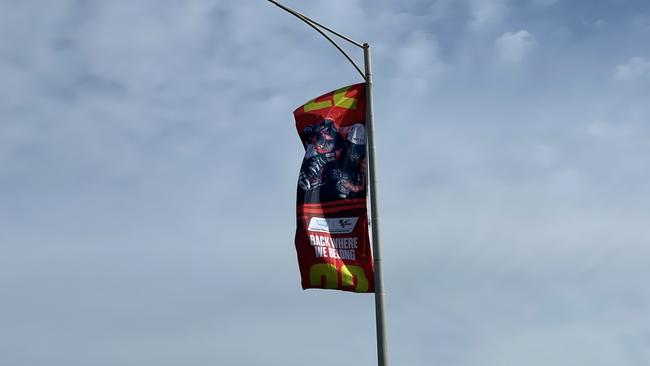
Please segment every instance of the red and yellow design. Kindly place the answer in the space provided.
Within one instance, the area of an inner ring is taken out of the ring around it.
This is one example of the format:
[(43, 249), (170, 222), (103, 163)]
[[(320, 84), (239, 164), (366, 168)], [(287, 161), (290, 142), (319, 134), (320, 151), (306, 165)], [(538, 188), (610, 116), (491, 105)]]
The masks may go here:
[(300, 171), (297, 193), (297, 225), (295, 241), (303, 288), (320, 288), (359, 292), (374, 292), (373, 263), (368, 228), (366, 197), (367, 189), (365, 115), (366, 110), (365, 93), (365, 84), (356, 84), (333, 91), (311, 100), (294, 111), (297, 130), (305, 148), (305, 154)]

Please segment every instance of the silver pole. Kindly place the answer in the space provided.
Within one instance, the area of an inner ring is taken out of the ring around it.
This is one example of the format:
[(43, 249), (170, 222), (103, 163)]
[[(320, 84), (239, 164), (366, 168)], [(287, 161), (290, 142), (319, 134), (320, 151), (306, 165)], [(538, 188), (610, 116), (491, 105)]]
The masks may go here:
[[(368, 138), (367, 166), (368, 170), (370, 198), (370, 220), (374, 262), (375, 302), (378, 366), (388, 366), (388, 357), (387, 340), (385, 324), (384, 297), (381, 253), (380, 249), (379, 220), (377, 200), (377, 182), (375, 168), (375, 152), (372, 97), (371, 56), (370, 47), (366, 42), (362, 45), (355, 41), (283, 5), (274, 0), (267, 0), (300, 19), (322, 35), (341, 52), (364, 78), (366, 82), (366, 126)], [(352, 59), (336, 42), (326, 35), (321, 28), (355, 45), (364, 49), (365, 74), (360, 69)]]
[(377, 201), (377, 182), (375, 164), (375, 152), (372, 89), (371, 54), (369, 45), (365, 42), (364, 46), (364, 56), (366, 87), (366, 124), (368, 139), (368, 167), (370, 198), (370, 220), (372, 239), (374, 263), (375, 302), (378, 366), (388, 366), (388, 359), (387, 338), (385, 324), (384, 297), (381, 252), (380, 247), (379, 218)]

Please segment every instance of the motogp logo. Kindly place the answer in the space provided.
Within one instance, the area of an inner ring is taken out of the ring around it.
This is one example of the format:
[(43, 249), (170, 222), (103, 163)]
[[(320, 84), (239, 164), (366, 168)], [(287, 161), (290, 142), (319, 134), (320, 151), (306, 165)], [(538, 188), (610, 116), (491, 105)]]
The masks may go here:
[(334, 234), (340, 234), (351, 233), (356, 225), (358, 221), (359, 217), (331, 218), (313, 217), (309, 220), (308, 231), (325, 233)]

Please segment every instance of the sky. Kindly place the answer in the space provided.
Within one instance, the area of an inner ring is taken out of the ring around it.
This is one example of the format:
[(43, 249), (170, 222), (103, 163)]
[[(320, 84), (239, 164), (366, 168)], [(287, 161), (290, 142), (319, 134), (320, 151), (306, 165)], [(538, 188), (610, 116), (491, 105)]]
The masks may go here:
[[(317, 33), (264, 0), (222, 0), (60, 1), (1, 0), (0, 11), (0, 364), (13, 366), (274, 365), (368, 365), (376, 363), (373, 295), (301, 289), (294, 246), (296, 182), (303, 152), (291, 111), (315, 96), (361, 80), (355, 70)], [(372, 47), (378, 183), (390, 358), (393, 365), (501, 366), (518, 365), (650, 365), (650, 235), (647, 229), (650, 213), (650, 3), (646, 0), (325, 0), (310, 1), (284, 0), (286, 4)], [(349, 49), (359, 63), (362, 53)]]

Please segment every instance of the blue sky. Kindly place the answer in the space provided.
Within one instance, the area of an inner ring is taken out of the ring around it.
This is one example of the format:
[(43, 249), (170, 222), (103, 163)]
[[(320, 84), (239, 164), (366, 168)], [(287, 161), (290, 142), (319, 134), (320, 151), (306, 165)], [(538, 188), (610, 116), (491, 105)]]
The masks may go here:
[[(309, 98), (360, 80), (353, 69), (319, 35), (265, 1), (4, 1), (0, 3), (0, 301), (0, 363), (8, 365), (318, 365), (375, 363), (373, 296), (323, 291), (301, 291), (293, 246), (295, 189), (302, 152), (291, 112)], [(393, 364), (469, 366), (546, 365), (650, 365), (649, 233), (650, 172), (650, 4), (645, 0), (489, 0), (385, 1), (337, 0), (300, 2), (283, 2), (373, 47), (377, 140), (390, 350)]]

